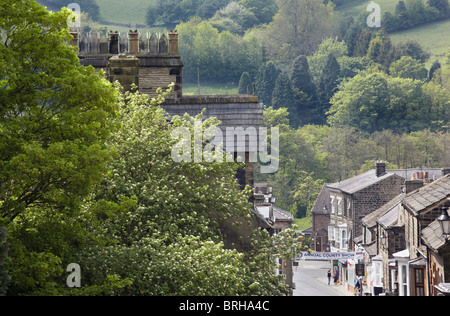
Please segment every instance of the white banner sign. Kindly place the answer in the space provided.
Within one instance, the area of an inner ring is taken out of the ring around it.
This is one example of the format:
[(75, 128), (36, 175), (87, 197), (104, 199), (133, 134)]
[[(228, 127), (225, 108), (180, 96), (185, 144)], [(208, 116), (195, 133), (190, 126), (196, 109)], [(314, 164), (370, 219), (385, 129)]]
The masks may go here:
[(310, 253), (306, 252), (302, 252), (297, 259), (300, 260), (317, 260), (322, 261), (337, 260), (341, 260), (341, 259), (345, 260), (354, 259), (352, 260), (364, 259), (364, 253), (362, 252), (314, 252)]

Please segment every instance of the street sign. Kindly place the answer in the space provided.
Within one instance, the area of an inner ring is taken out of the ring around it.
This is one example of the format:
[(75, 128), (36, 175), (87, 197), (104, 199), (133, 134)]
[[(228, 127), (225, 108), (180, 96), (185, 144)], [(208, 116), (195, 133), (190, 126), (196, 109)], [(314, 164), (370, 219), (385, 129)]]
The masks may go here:
[(300, 260), (314, 260), (319, 261), (342, 260), (349, 260), (351, 259), (356, 260), (360, 260), (364, 259), (364, 253), (362, 252), (312, 252), (310, 253), (306, 252), (302, 252), (297, 259)]
[(365, 265), (363, 263), (359, 263), (355, 265), (355, 268), (356, 276), (361, 277), (363, 277), (365, 274), (365, 268), (364, 270)]

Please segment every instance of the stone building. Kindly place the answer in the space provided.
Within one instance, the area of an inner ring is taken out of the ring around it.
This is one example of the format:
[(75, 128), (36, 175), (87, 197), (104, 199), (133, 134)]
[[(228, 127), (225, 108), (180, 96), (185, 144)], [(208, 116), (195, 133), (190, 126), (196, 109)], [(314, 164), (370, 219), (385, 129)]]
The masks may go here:
[(330, 223), (330, 211), (331, 207), (330, 198), (330, 193), (325, 184), (321, 190), (319, 194), (311, 211), (312, 215), (311, 250), (319, 252), (327, 251), (328, 241), (328, 227)]
[[(374, 217), (366, 231), (363, 223), (363, 219), (407, 190), (411, 191), (417, 188), (418, 183), (423, 183), (423, 179), (431, 181), (441, 178), (446, 170), (440, 168), (402, 169), (386, 169), (385, 163), (378, 161), (375, 168), (357, 176), (332, 184), (325, 184), (320, 192), (312, 209), (313, 223), (313, 236), (321, 236), (320, 250), (324, 251), (328, 245), (331, 251), (340, 251), (355, 250), (355, 246), (373, 244), (377, 237), (375, 230), (377, 217)], [(323, 241), (328, 238), (328, 243)], [(378, 250), (373, 248), (375, 252)]]
[(442, 213), (442, 207), (450, 207), (450, 174), (446, 174), (441, 178), (426, 185), (406, 195), (402, 201), (399, 216), (399, 222), (405, 226), (405, 232), (406, 248), (401, 252), (402, 258), (399, 258), (399, 253), (397, 253), (398, 286), (400, 296), (417, 296), (438, 295), (437, 287), (442, 283), (450, 281), (450, 245), (443, 234), (437, 219)]
[(126, 92), (130, 90), (132, 85), (136, 85), (140, 92), (154, 97), (158, 88), (167, 89), (170, 84), (174, 84), (172, 93), (161, 106), (171, 116), (177, 115), (182, 116), (186, 113), (194, 117), (204, 111), (203, 120), (213, 116), (221, 121), (220, 129), (225, 137), (229, 136), (227, 132), (231, 131), (233, 140), (236, 136), (235, 148), (226, 148), (226, 142), (224, 137), (224, 150), (234, 153), (236, 159), (240, 155), (245, 163), (245, 169), (238, 172), (238, 178), (241, 186), (254, 184), (253, 169), (255, 154), (260, 147), (259, 131), (263, 124), (263, 104), (259, 102), (257, 97), (252, 95), (217, 95), (183, 96), (183, 65), (178, 47), (178, 31), (170, 31), (168, 35), (153, 33), (140, 33), (136, 30), (131, 30), (128, 34), (110, 31), (108, 35), (94, 33), (80, 34), (76, 31), (71, 32), (73, 39), (69, 44), (78, 48), (78, 56), (82, 65), (94, 67), (96, 71), (104, 71), (107, 79), (112, 82), (119, 81)]
[[(97, 71), (104, 71), (106, 79), (112, 82), (118, 81), (123, 87), (125, 91), (130, 91), (133, 84), (137, 87), (140, 93), (155, 97), (159, 88), (166, 90), (170, 85), (174, 84), (171, 95), (165, 98), (165, 102), (160, 106), (167, 111), (168, 118), (177, 115), (182, 116), (186, 113), (193, 117), (204, 111), (202, 118), (216, 117), (222, 124), (218, 126), (226, 138), (227, 132), (231, 130), (232, 144), (235, 148), (225, 147), (229, 143), (224, 140), (224, 150), (233, 153), (235, 160), (239, 156), (243, 158), (245, 165), (244, 169), (238, 171), (237, 178), (241, 186), (249, 185), (253, 188), (254, 180), (254, 158), (260, 144), (259, 139), (259, 131), (263, 124), (263, 104), (259, 102), (257, 97), (252, 95), (217, 95), (183, 96), (183, 65), (178, 47), (178, 36), (177, 31), (171, 31), (167, 34), (151, 33), (140, 33), (136, 30), (131, 30), (127, 33), (122, 33), (110, 31), (108, 35), (95, 33), (81, 34), (76, 31), (71, 31), (73, 39), (69, 44), (78, 48), (78, 58), (83, 66), (92, 66)], [(250, 220), (251, 225), (246, 225), (246, 220), (239, 218), (232, 218), (221, 226), (222, 233), (225, 237), (225, 247), (245, 251), (249, 248), (248, 238), (255, 229), (265, 229), (269, 230), (273, 227), (253, 208), (253, 216)]]
[[(442, 291), (447, 291), (445, 285), (450, 279), (450, 246), (444, 237), (440, 225), (436, 219), (440, 216), (443, 207), (450, 205), (448, 198), (450, 194), (450, 175), (446, 174), (449, 170), (444, 169), (439, 172), (432, 170), (428, 172), (412, 172), (412, 179), (405, 181), (404, 191), (399, 195), (372, 213), (363, 218), (364, 237), (362, 245), (365, 249), (368, 258), (365, 263), (367, 282), (367, 286), (371, 295), (377, 295), (383, 292), (387, 295), (416, 296), (439, 295)], [(440, 172), (442, 177), (436, 180)]]
[(175, 84), (172, 97), (182, 98), (182, 70), (183, 66), (178, 49), (178, 35), (176, 31), (170, 31), (168, 35), (155, 33), (149, 34), (131, 30), (128, 34), (110, 31), (108, 35), (95, 33), (80, 34), (76, 31), (71, 32), (74, 39), (70, 44), (78, 47), (78, 56), (82, 65), (93, 66), (97, 71), (104, 70), (107, 78), (113, 82), (118, 80), (126, 91), (130, 90), (131, 84), (135, 84), (141, 93), (155, 96), (158, 88), (167, 89), (171, 82)]
[(327, 185), (330, 201), (330, 223), (328, 227), (328, 239), (330, 243), (331, 251), (350, 251), (355, 249), (355, 245), (362, 242), (362, 218), (371, 213), (400, 194), (405, 179), (395, 173), (387, 172), (385, 163), (377, 163), (376, 169), (337, 183)]

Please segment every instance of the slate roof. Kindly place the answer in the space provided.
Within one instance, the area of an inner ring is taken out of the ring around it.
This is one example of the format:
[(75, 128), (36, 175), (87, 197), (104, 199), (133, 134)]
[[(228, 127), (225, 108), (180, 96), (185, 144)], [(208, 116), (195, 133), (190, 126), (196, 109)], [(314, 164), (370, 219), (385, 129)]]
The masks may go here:
[(385, 228), (389, 228), (394, 226), (398, 223), (399, 207), (401, 205), (397, 204), (396, 206), (386, 213), (386, 214), (379, 218), (377, 222)]
[(293, 216), (291, 213), (273, 205), (273, 215), (276, 219), (276, 221), (293, 221)]
[(432, 207), (450, 196), (450, 173), (433, 182), (406, 195), (404, 199), (402, 204), (415, 215), (418, 215), (420, 211), (428, 209), (430, 207)]
[(432, 180), (436, 180), (440, 178), (444, 175), (442, 169), (438, 168), (415, 168), (413, 169), (388, 169), (387, 172), (395, 174), (409, 180), (413, 178), (413, 175), (421, 172), (429, 174), (427, 178)]
[[(314, 214), (329, 214), (331, 209), (331, 204), (329, 192), (326, 183), (322, 188), (319, 194), (311, 211)], [(324, 208), (326, 205), (326, 211)]]
[(388, 172), (381, 176), (377, 178), (375, 169), (368, 171), (364, 173), (348, 179), (335, 183), (328, 185), (328, 189), (337, 189), (341, 191), (346, 193), (351, 194), (355, 193), (380, 181), (388, 178), (395, 175)]
[(184, 96), (178, 99), (168, 99), (160, 106), (167, 112), (169, 116), (178, 116), (182, 117), (186, 113), (193, 117), (199, 114), (205, 109), (202, 120), (213, 117), (217, 118), (222, 123), (218, 126), (223, 134), (223, 148), (226, 149), (227, 141), (227, 129), (230, 128), (237, 130), (237, 128), (242, 128), (244, 133), (249, 132), (246, 136), (245, 143), (240, 143), (238, 138), (238, 143), (234, 144), (239, 148), (244, 148), (251, 152), (258, 152), (259, 128), (263, 126), (263, 112), (264, 108), (263, 104), (258, 101), (258, 97), (249, 95), (205, 95), (203, 96)]
[(437, 250), (444, 246), (445, 246), (446, 243), (445, 239), (443, 235), (442, 229), (438, 221), (436, 220), (425, 228), (423, 229), (422, 234), (422, 239), (428, 246), (434, 250)]
[(412, 178), (413, 174), (417, 174), (419, 172), (428, 173), (428, 178), (433, 180), (441, 178), (443, 175), (443, 169), (431, 169), (425, 168), (423, 169), (388, 169), (385, 174), (379, 177), (376, 176), (376, 171), (377, 170), (373, 169), (361, 174), (351, 178), (338, 182), (328, 185), (329, 188), (334, 189), (338, 189), (345, 193), (352, 194), (370, 186), (380, 181), (388, 178), (394, 175), (399, 176), (403, 178), (408, 180)]

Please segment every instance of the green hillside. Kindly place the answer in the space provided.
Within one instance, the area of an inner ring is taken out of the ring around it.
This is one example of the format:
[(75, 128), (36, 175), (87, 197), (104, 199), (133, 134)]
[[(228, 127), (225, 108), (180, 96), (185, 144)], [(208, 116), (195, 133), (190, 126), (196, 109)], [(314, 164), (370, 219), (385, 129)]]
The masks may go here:
[(421, 44), (424, 49), (432, 53), (429, 63), (433, 62), (437, 59), (441, 61), (445, 58), (445, 54), (450, 48), (450, 20), (446, 20), (428, 24), (411, 29), (395, 33), (391, 35), (392, 40), (396, 43), (408, 40), (414, 40)]
[[(437, 59), (441, 61), (445, 58), (445, 54), (450, 48), (450, 20), (444, 20), (415, 27), (407, 30), (396, 32), (391, 34), (391, 38), (394, 43), (404, 42), (408, 40), (412, 40), (416, 41), (426, 50), (432, 54), (427, 66), (430, 66), (432, 62)], [(362, 12), (366, 12), (366, 9), (370, 1), (362, 0), (354, 3), (337, 8), (336, 11), (348, 16), (357, 16)], [(376, 0), (375, 2), (381, 6), (381, 15), (382, 17), (384, 12), (395, 12), (395, 10), (398, 0)]]
[(150, 5), (155, 0), (96, 0), (96, 1), (100, 8), (100, 15), (102, 20), (103, 20), (121, 23), (131, 23), (132, 25), (139, 24), (146, 24), (146, 16), (147, 10)]
[[(354, 3), (342, 6), (336, 9), (336, 11), (341, 12), (346, 15), (350, 15), (355, 17), (357, 16), (362, 12), (366, 12), (366, 9), (368, 5), (371, 1), (363, 0), (361, 0)], [(380, 5), (381, 10), (381, 14), (382, 16), (384, 12), (394, 12), (396, 6), (398, 2), (398, 0), (376, 0), (374, 2)]]

